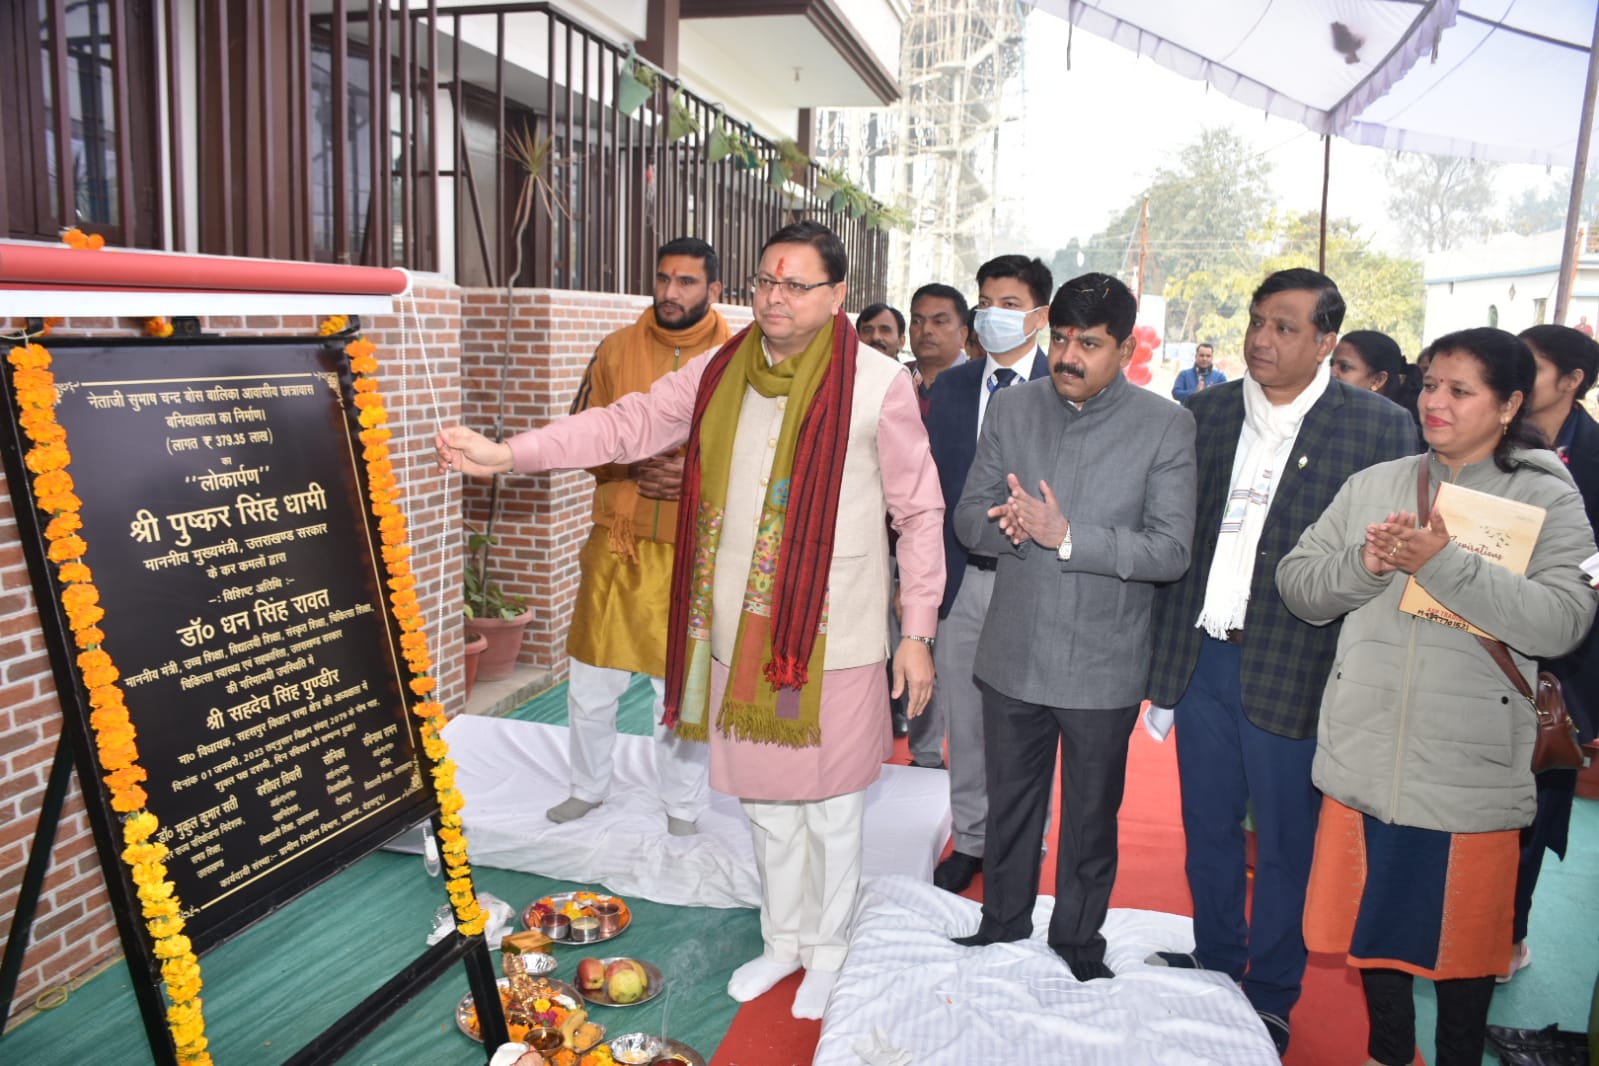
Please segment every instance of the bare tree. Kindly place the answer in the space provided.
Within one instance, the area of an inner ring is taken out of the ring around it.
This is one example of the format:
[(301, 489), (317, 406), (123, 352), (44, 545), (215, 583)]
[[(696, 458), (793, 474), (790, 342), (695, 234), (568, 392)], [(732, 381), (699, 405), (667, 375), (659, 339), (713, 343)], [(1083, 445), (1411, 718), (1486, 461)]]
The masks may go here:
[(1493, 181), (1495, 167), (1484, 162), (1444, 156), (1413, 155), (1392, 157), (1384, 165), (1385, 176), (1390, 187), (1387, 209), (1392, 220), (1399, 226), (1412, 253), (1438, 252), (1489, 236), (1501, 228)]

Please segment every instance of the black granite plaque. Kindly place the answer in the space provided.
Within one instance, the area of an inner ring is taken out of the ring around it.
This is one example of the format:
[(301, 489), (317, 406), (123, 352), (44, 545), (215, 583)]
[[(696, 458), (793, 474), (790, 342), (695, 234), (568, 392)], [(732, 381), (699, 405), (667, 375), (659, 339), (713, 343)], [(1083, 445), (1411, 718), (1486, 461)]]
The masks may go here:
[(104, 610), (105, 647), (120, 671), (150, 797), (191, 938), (202, 951), (293, 895), (347, 865), (432, 810), (404, 688), (405, 669), (388, 611), (375, 522), (366, 506), (364, 467), (343, 357), (335, 346), (308, 339), (140, 347), (52, 346), (60, 422), (65, 428), (91, 566)]

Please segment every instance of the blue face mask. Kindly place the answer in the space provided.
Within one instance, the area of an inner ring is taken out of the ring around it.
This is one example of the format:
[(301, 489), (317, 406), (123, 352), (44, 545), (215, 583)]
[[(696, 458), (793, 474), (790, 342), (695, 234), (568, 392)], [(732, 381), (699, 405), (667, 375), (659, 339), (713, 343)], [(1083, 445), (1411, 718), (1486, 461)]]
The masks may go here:
[(1030, 336), (1023, 323), (1033, 309), (1026, 311), (994, 307), (985, 307), (976, 312), (974, 324), (979, 340), (988, 353), (1004, 353), (1012, 351), (1026, 343)]

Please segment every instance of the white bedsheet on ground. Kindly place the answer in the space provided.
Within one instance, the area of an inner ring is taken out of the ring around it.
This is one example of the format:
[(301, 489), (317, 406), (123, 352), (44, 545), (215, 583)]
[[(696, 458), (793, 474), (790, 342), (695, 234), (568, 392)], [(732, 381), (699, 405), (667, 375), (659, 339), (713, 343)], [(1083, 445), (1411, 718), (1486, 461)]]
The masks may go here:
[[(675, 838), (666, 832), (664, 809), (653, 789), (652, 737), (619, 735), (611, 798), (582, 819), (561, 825), (550, 823), (543, 813), (568, 795), (569, 773), (567, 727), (463, 714), (450, 722), (444, 733), (458, 767), (457, 784), (467, 801), (463, 816), (473, 863), (606, 886), (612, 892), (680, 906), (755, 907), (761, 895), (748, 822), (735, 798), (712, 791), (709, 810), (699, 821), (699, 835)], [(943, 771), (885, 765), (881, 779), (868, 790), (863, 875), (900, 874), (928, 882), (950, 828), (947, 776)]]
[(1107, 963), (1118, 977), (1079, 984), (1044, 939), (1054, 899), (1041, 896), (1034, 912), (1034, 939), (1019, 943), (964, 949), (947, 938), (976, 931), (980, 905), (908, 877), (883, 877), (864, 884), (847, 959), (829, 1003), (813, 1066), (862, 1066), (856, 1045), (880, 1032), (886, 1044), (908, 1051), (915, 1066), (969, 1066), (973, 1063), (1183, 1066), (1194, 1064), (1278, 1066), (1279, 1060), (1268, 1034), (1238, 987), (1220, 974), (1149, 967), (1141, 961), (1154, 950), (1192, 950), (1191, 918), (1151, 911), (1111, 910), (1103, 930), (1108, 941)]

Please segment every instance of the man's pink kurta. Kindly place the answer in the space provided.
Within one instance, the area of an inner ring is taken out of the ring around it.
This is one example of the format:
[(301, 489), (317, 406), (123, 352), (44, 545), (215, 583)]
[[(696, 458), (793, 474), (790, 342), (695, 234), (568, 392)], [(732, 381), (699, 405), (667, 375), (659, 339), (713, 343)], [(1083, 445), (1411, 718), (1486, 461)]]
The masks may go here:
[[(818, 800), (863, 789), (876, 780), (892, 746), (885, 669), (881, 662), (826, 671), (823, 678), (820, 746), (803, 748), (730, 740), (711, 728), (711, 786), (741, 799), (765, 801)], [(883, 394), (876, 420), (876, 459), (887, 509), (899, 537), (897, 548), (903, 633), (934, 635), (943, 587), (942, 498), (910, 376), (896, 369)], [(710, 355), (704, 355), (658, 380), (647, 394), (631, 394), (604, 408), (593, 409), (509, 439), (515, 471), (585, 468), (612, 462), (633, 462), (674, 448), (687, 441), (695, 397)], [(728, 674), (726, 665), (713, 659), (710, 712), (714, 717)], [(732, 560), (719, 553), (718, 572), (731, 565), (742, 583), (750, 560)], [(712, 627), (737, 625), (718, 611)]]

